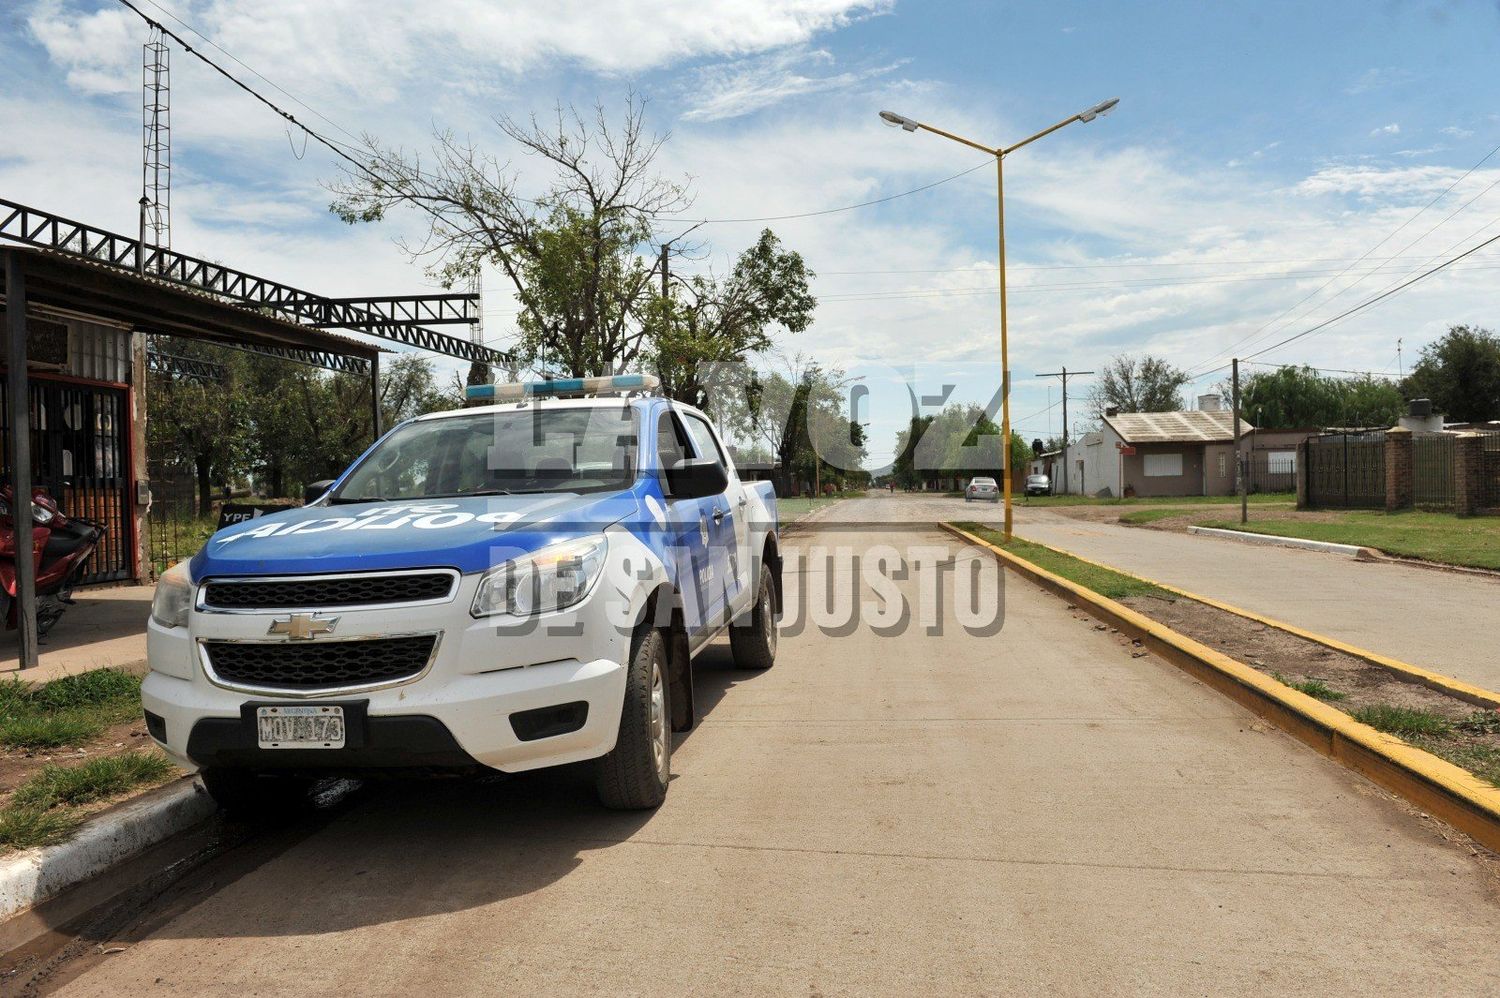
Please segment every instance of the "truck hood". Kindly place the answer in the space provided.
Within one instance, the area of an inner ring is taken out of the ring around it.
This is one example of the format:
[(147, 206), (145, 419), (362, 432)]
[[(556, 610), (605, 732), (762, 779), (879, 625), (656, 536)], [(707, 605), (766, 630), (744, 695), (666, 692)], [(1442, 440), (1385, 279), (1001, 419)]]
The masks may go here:
[(636, 497), (630, 492), (603, 494), (554, 493), (542, 495), (489, 496), (330, 505), (321, 504), (274, 513), (225, 528), (214, 534), (190, 563), (194, 580), (214, 576), (287, 575), (437, 567), (451, 567), (465, 573), (486, 570), (504, 561), (559, 541), (595, 534), (637, 511)]

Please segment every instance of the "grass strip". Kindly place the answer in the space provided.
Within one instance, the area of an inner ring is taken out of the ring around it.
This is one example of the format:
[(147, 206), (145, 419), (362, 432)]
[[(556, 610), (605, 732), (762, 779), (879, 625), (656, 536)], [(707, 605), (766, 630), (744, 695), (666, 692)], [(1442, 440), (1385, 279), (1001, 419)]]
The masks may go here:
[(1088, 563), (1038, 544), (1015, 537), (1007, 544), (1000, 531), (973, 522), (959, 522), (954, 525), (1043, 568), (1111, 599), (1120, 599), (1133, 596), (1150, 596), (1170, 601), (1176, 599), (1173, 595), (1156, 586), (1117, 572)]
[(1354, 719), (1384, 732), (1402, 737), (1416, 736), (1443, 737), (1452, 734), (1454, 727), (1453, 723), (1441, 715), (1431, 711), (1385, 704), (1375, 704), (1357, 709), (1350, 714)]
[(20, 848), (52, 844), (67, 838), (84, 819), (78, 808), (124, 794), (139, 787), (155, 785), (170, 779), (177, 769), (163, 756), (155, 752), (130, 752), (117, 755), (96, 757), (78, 765), (48, 764), (18, 787), (0, 813), (0, 844)]
[(1337, 514), (1336, 519), (1329, 520), (1327, 511), (1318, 519), (1260, 519), (1243, 525), (1236, 520), (1204, 522), (1203, 526), (1370, 547), (1394, 555), (1468, 567), (1500, 569), (1500, 517), (1458, 517), (1452, 514), (1416, 511), (1389, 513), (1378, 511), (1355, 511)]
[(80, 745), (96, 737), (109, 726), (134, 719), (140, 712), (140, 678), (116, 669), (100, 669), (61, 678), (44, 684), (34, 685), (15, 678), (0, 684), (0, 745), (23, 748), (54, 748)]
[(166, 758), (156, 753), (130, 752), (117, 755), (96, 757), (80, 765), (68, 766), (49, 764), (18, 787), (12, 795), (11, 804), (23, 808), (48, 809), (61, 806), (79, 806), (108, 798), (142, 785), (161, 781), (170, 775), (174, 768)]
[(1336, 690), (1321, 679), (1311, 678), (1299, 682), (1290, 680), (1278, 672), (1272, 672), (1273, 678), (1293, 689), (1320, 700), (1327, 702), (1337, 702), (1347, 698), (1347, 694)]

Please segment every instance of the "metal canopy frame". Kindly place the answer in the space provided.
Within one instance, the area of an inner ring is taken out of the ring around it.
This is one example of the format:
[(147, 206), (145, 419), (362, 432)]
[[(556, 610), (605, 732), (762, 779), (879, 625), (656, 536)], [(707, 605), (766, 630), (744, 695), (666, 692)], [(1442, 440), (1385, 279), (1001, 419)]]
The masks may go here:
[(220, 383), (224, 381), (226, 373), (222, 365), (205, 360), (166, 353), (151, 346), (146, 351), (147, 368), (150, 372), (185, 378), (205, 383)]
[(477, 322), (477, 295), (463, 294), (351, 299), (332, 299), (228, 267), (163, 248), (142, 245), (139, 239), (100, 229), (0, 197), (0, 238), (81, 257), (102, 264), (254, 305), (271, 308), (312, 325), (339, 327), (472, 362), (505, 367), (511, 359), (505, 352), (427, 328), (416, 322), (449, 323)]
[[(342, 369), (370, 375), (372, 434), (380, 436), (378, 377), (379, 347), (294, 322), (281, 316), (194, 289), (81, 256), (0, 244), (5, 300), (5, 371), (9, 412), (7, 449), (11, 459), (10, 485), (24, 512), (33, 484), (29, 424), (27, 317), (32, 307), (93, 316), (143, 332), (162, 333), (221, 344), (320, 366), (346, 365)], [(35, 568), (31, 559), (16, 558), (16, 610), (21, 668), (37, 664)], [(187, 360), (160, 352), (146, 365), (174, 365)], [(212, 363), (194, 362), (204, 365), (198, 374), (211, 374)]]

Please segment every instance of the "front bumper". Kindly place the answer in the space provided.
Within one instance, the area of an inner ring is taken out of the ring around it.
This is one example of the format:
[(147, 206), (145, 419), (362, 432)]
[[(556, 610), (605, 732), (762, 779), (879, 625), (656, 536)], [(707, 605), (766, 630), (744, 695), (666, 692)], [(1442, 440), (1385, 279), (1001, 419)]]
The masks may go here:
[[(160, 745), (189, 770), (216, 765), (335, 770), (377, 767), (455, 767), (475, 763), (510, 773), (595, 758), (612, 750), (617, 736), (625, 681), (625, 667), (611, 660), (567, 660), (479, 675), (453, 677), (440, 684), (428, 677), (411, 685), (349, 697), (329, 696), (294, 702), (345, 704), (351, 737), (345, 749), (265, 750), (256, 748), (253, 725), (244, 710), (262, 703), (289, 702), (220, 688), (151, 671), (142, 687), (143, 709), (162, 719)], [(512, 715), (577, 703), (586, 704), (585, 722), (575, 731), (523, 741), (510, 720)]]
[[(477, 764), (512, 773), (600, 757), (615, 746), (624, 694), (631, 628), (615, 617), (629, 613), (629, 601), (602, 600), (602, 585), (576, 607), (538, 620), (537, 626), (523, 631), (501, 632), (493, 621), (476, 620), (467, 613), (477, 579), (465, 576), (451, 602), (436, 606), (341, 610), (336, 638), (424, 632), (441, 635), (429, 666), (415, 677), (379, 687), (303, 695), (231, 687), (210, 672), (202, 641), (265, 641), (273, 613), (216, 613), (193, 610), (188, 627), (164, 628), (152, 620), (148, 625), (148, 657), (152, 669), (141, 689), (152, 735), (173, 758), (189, 769), (224, 766), (282, 769), (447, 768)], [(254, 704), (342, 704), (350, 721), (348, 743), (341, 749), (259, 749), (255, 741)], [(580, 725), (547, 724), (549, 710), (570, 707)]]

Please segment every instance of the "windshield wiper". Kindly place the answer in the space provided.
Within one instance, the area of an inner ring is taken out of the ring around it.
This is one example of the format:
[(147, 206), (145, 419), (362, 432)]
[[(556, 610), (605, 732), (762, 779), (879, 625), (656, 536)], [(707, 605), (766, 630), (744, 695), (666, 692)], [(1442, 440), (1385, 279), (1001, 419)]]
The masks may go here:
[(394, 501), (385, 497), (377, 496), (349, 497), (347, 496), (334, 496), (329, 499), (329, 504), (353, 504), (371, 502), (387, 502)]
[(428, 494), (421, 497), (422, 499), (449, 498), (458, 498), (478, 496), (500, 496), (513, 494), (511, 490), (496, 488), (484, 488), (458, 492)]

